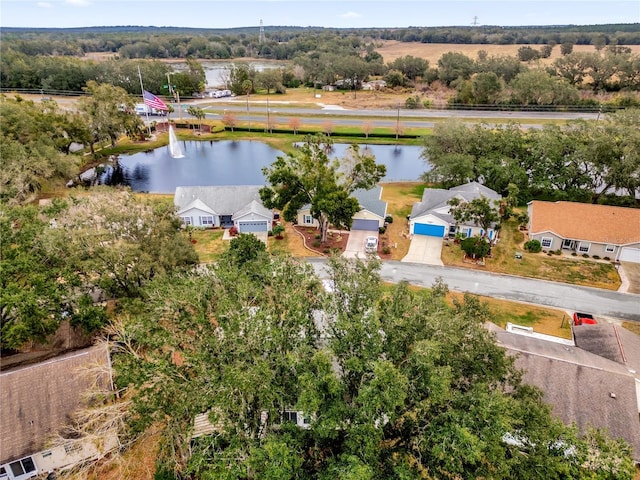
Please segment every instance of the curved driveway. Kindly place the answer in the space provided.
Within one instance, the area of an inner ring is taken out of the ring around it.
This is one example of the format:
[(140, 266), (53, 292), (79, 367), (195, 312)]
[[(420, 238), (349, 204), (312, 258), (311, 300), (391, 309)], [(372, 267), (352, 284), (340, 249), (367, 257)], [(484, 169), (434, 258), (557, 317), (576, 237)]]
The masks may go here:
[[(432, 266), (394, 261), (384, 261), (381, 268), (381, 276), (384, 281), (395, 283), (404, 281), (417, 286), (431, 287), (437, 278), (442, 278), (451, 290), (502, 299), (541, 305), (567, 310), (587, 311), (596, 315), (640, 322), (640, 295), (566, 284), (542, 280), (449, 267)], [(320, 277), (326, 276), (326, 259), (316, 258), (308, 258), (307, 260), (314, 268)]]

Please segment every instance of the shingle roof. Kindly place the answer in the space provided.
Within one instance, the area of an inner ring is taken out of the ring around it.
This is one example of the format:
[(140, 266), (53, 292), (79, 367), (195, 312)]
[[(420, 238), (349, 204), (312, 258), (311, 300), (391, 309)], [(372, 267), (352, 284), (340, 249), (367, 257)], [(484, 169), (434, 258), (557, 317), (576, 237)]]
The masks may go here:
[(601, 205), (562, 201), (555, 202), (535, 201), (530, 202), (531, 210), (530, 220), (531, 224), (530, 234), (536, 234), (546, 232), (552, 232), (563, 238), (588, 241), (606, 244), (622, 245), (640, 242), (640, 209)]
[[(0, 376), (0, 464), (11, 461), (42, 450), (51, 436), (57, 433), (69, 420), (72, 413), (82, 405), (83, 393), (97, 382), (106, 385), (109, 380), (106, 373), (97, 377), (86, 370), (89, 366), (97, 364), (104, 366), (108, 365), (108, 356), (105, 347), (93, 347), (78, 351), (40, 363), (3, 372)], [(107, 368), (102, 368), (103, 373)]]
[(198, 198), (208, 207), (219, 215), (231, 215), (240, 210), (254, 200), (261, 202), (259, 192), (262, 186), (257, 185), (243, 186), (181, 186), (177, 187), (174, 195), (174, 203), (179, 211), (183, 210)]
[(352, 196), (357, 199), (361, 207), (383, 218), (386, 216), (387, 208), (387, 202), (381, 199), (382, 190), (382, 186), (376, 186), (369, 190), (359, 189), (354, 191)]
[(235, 213), (232, 218), (234, 219), (239, 218), (248, 214), (253, 213), (263, 216), (269, 219), (272, 219), (273, 215), (271, 211), (262, 205), (262, 203), (256, 200), (252, 200), (251, 202)]
[(411, 214), (411, 218), (415, 218), (430, 213), (435, 215), (452, 224), (454, 219), (449, 215), (444, 213), (437, 213), (432, 211), (448, 206), (448, 201), (453, 198), (457, 197), (464, 201), (469, 202), (477, 198), (484, 197), (493, 200), (500, 200), (502, 197), (496, 192), (476, 182), (469, 182), (469, 183), (452, 188), (448, 190), (442, 189), (425, 189), (423, 193), (422, 201), (414, 203)]
[(625, 365), (608, 359), (582, 349), (510, 333), (489, 324), (488, 327), (495, 333), (498, 344), (506, 348), (508, 352), (516, 357), (516, 367), (523, 370), (523, 379), (526, 383), (537, 386), (544, 392), (544, 401), (551, 406), (554, 414), (567, 424), (575, 422), (580, 431), (585, 432), (590, 425), (607, 429), (613, 437), (625, 439), (632, 447), (636, 461), (640, 460), (640, 422), (638, 416), (638, 404), (635, 378), (627, 369), (634, 364)]

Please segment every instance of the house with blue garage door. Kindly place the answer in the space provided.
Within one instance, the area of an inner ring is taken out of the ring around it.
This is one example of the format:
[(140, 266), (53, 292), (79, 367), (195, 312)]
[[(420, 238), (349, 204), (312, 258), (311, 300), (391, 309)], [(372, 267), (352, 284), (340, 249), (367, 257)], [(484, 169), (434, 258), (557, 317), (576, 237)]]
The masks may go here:
[(226, 228), (235, 227), (239, 233), (268, 232), (272, 228), (273, 212), (265, 207), (260, 199), (259, 192), (263, 186), (248, 185), (250, 186), (177, 186), (174, 196), (174, 204), (177, 211), (176, 215), (181, 219), (183, 226), (192, 226), (198, 228)]
[(485, 235), (491, 240), (496, 240), (496, 233), (493, 228), (486, 232), (475, 224), (457, 224), (449, 212), (451, 207), (448, 202), (455, 197), (463, 202), (469, 202), (477, 198), (483, 197), (497, 201), (502, 199), (501, 195), (477, 182), (472, 182), (449, 189), (424, 189), (422, 201), (414, 203), (409, 219), (409, 231), (411, 235), (422, 235), (442, 238), (447, 237), (452, 237), (459, 232), (468, 237), (479, 235)]
[[(382, 191), (382, 186), (376, 186), (369, 190), (359, 189), (353, 192), (352, 197), (356, 198), (360, 204), (361, 210), (354, 215), (351, 230), (357, 230), (376, 231), (384, 225), (387, 212), (387, 202), (381, 199)], [(318, 228), (318, 223), (311, 215), (311, 206), (307, 204), (302, 207), (298, 212), (297, 217), (297, 224), (303, 226), (308, 226), (312, 228)]]

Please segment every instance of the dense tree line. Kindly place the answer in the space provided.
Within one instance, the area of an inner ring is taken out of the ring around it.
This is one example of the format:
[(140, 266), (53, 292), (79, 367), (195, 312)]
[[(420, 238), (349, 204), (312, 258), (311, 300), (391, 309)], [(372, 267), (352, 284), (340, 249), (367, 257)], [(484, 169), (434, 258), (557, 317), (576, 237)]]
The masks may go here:
[[(516, 124), (489, 128), (482, 125), (468, 126), (458, 122), (450, 122), (436, 126), (433, 135), (425, 138), (424, 157), (432, 169), (423, 175), (425, 180), (439, 182), (451, 187), (474, 179), (507, 196), (515, 187), (521, 204), (535, 198), (597, 202), (602, 200), (635, 203), (640, 191), (640, 137), (637, 126), (640, 121), (640, 111), (628, 110), (609, 115), (597, 122), (573, 121), (564, 126), (547, 125), (540, 129), (523, 130)], [(608, 196), (615, 191), (620, 197)]]
[[(130, 304), (111, 333), (118, 349), (114, 357), (117, 385), (130, 402), (125, 439), (137, 439), (149, 428), (161, 428), (156, 478), (241, 479), (336, 479), (490, 478), (497, 479), (590, 478), (630, 479), (634, 475), (628, 447), (593, 430), (583, 437), (553, 418), (538, 391), (523, 384), (510, 359), (482, 325), (489, 315), (477, 299), (467, 297), (450, 308), (445, 301), (446, 286), (438, 284), (429, 292), (414, 292), (405, 284), (383, 288), (376, 263), (333, 258), (329, 270), (331, 289), (325, 291), (309, 266), (287, 257), (268, 257), (261, 242), (247, 235), (236, 238), (222, 260), (209, 270), (153, 281), (143, 289), (143, 300)], [(212, 426), (208, 434), (193, 439), (195, 417), (204, 413)]]

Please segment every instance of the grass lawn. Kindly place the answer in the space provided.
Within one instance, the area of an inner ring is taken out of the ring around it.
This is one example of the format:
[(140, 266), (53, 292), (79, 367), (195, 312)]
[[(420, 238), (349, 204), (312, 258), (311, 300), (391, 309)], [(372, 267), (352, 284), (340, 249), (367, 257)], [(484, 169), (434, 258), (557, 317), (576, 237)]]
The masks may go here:
[[(620, 277), (611, 262), (588, 260), (579, 257), (548, 255), (544, 253), (531, 254), (523, 250), (523, 245), (526, 235), (518, 229), (517, 221), (509, 220), (503, 224), (500, 234), (500, 240), (492, 251), (492, 257), (487, 259), (484, 266), (467, 263), (463, 261), (463, 253), (458, 245), (448, 241), (448, 246), (443, 246), (442, 253), (442, 259), (445, 265), (478, 269), (491, 272), (502, 273), (579, 285), (583, 285), (612, 290), (617, 290), (620, 285)], [(515, 259), (515, 252), (522, 252), (521, 260)]]
[(389, 224), (387, 228), (387, 233), (389, 241), (392, 246), (391, 255), (391, 260), (400, 260), (407, 254), (410, 244), (410, 240), (408, 236), (408, 223), (407, 216), (410, 214), (413, 203), (421, 200), (423, 191), (426, 186), (425, 184), (412, 182), (405, 182), (403, 183), (387, 183), (383, 184), (382, 199), (387, 202), (387, 214), (393, 216), (393, 223)]
[[(491, 321), (502, 328), (506, 328), (508, 322), (522, 326), (533, 327), (534, 332), (545, 334), (568, 339), (572, 338), (569, 316), (564, 311), (544, 307), (540, 307), (527, 304), (485, 297), (480, 296), (482, 303), (486, 304), (491, 314)], [(463, 294), (452, 292), (449, 297), (452, 302), (454, 298), (462, 299)]]
[(640, 323), (636, 322), (623, 322), (622, 324), (623, 328), (624, 328), (638, 335), (640, 335)]
[[(200, 263), (210, 263), (214, 261), (226, 250), (228, 246), (227, 242), (222, 240), (223, 233), (223, 229), (194, 229), (191, 233), (191, 237), (192, 241), (195, 241), (194, 248), (199, 257)], [(188, 231), (183, 234), (189, 235)]]

